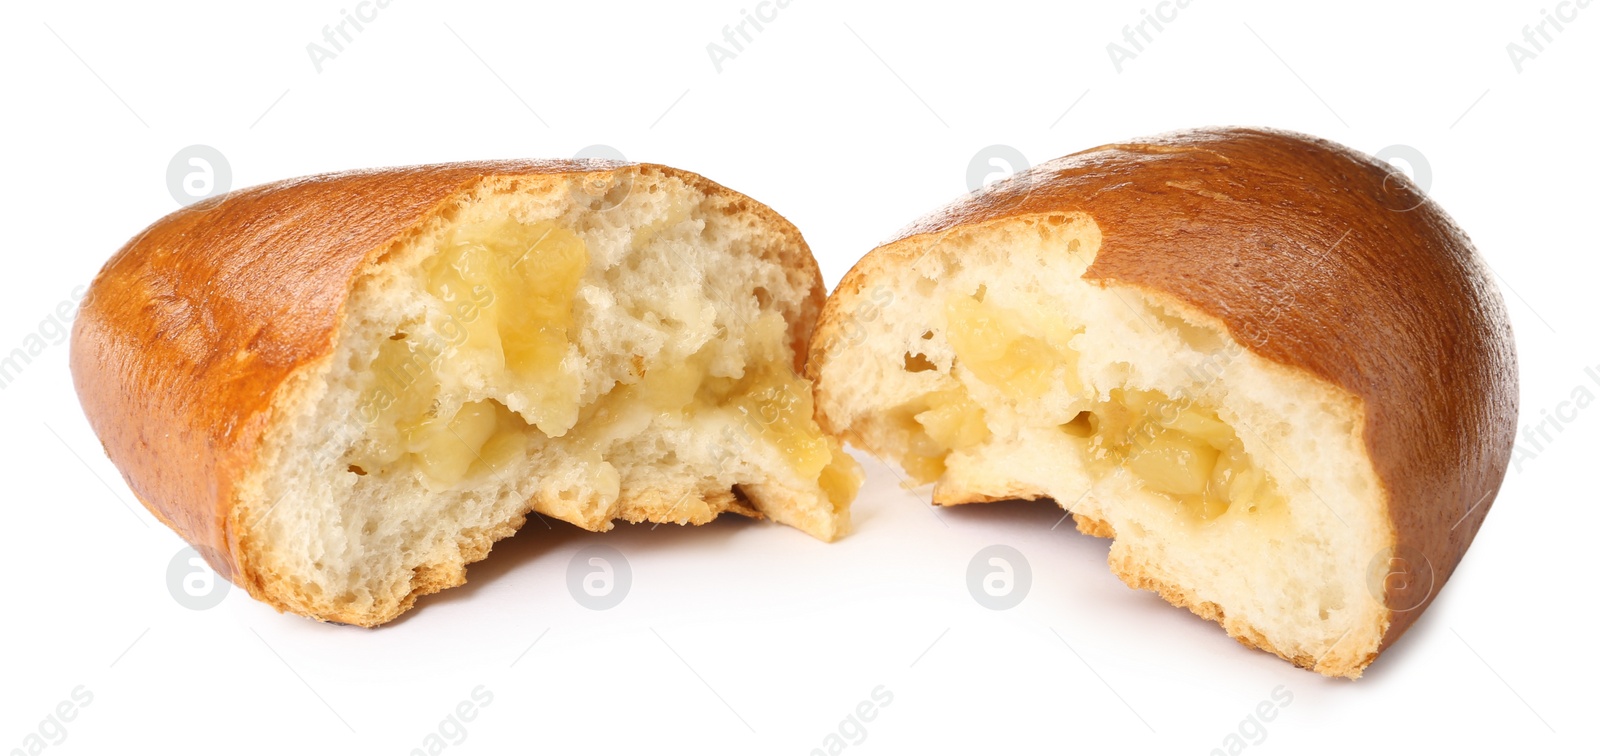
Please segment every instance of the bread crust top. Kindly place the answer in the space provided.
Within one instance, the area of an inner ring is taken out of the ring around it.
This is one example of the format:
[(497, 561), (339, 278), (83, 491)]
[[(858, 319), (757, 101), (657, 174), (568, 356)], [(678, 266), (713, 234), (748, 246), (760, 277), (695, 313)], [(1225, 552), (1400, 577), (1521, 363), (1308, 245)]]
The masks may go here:
[[(1510, 322), (1498, 290), (1467, 237), (1436, 203), (1387, 163), (1326, 140), (1278, 130), (1215, 128), (1170, 133), (1128, 143), (1106, 145), (1044, 163), (923, 217), (878, 250), (904, 243), (927, 244), (958, 228), (1077, 211), (1091, 216), (1102, 232), (1102, 246), (1083, 278), (1101, 283), (1132, 286), (1182, 303), (1219, 320), (1237, 342), (1257, 355), (1331, 383), (1361, 402), (1366, 448), (1384, 489), (1395, 538), (1392, 553), (1371, 555), (1392, 618), (1381, 645), (1386, 648), (1418, 617), (1462, 558), (1504, 477), (1515, 436), (1518, 407), (1516, 359)], [(878, 264), (870, 254), (840, 283), (839, 291), (859, 293)], [(831, 327), (832, 303), (813, 343), (812, 378)]]
[(798, 230), (774, 210), (696, 174), (658, 165), (595, 160), (524, 160), (445, 164), (344, 172), (292, 179), (239, 190), (174, 211), (134, 237), (106, 263), (88, 290), (73, 328), (70, 361), (74, 384), (88, 420), (131, 489), (152, 513), (196, 547), (216, 570), (233, 581), (241, 565), (238, 539), (229, 522), (239, 480), (255, 465), (281, 389), (299, 372), (332, 355), (348, 298), (358, 278), (388, 250), (417, 233), (429, 220), (450, 210), (488, 180), (545, 183), (580, 180), (606, 183), (618, 172), (674, 178), (713, 197), (726, 198), (725, 212), (753, 212), (785, 241), (764, 253), (811, 281), (809, 295), (789, 313), (790, 335), (799, 361), (826, 294), (817, 265)]

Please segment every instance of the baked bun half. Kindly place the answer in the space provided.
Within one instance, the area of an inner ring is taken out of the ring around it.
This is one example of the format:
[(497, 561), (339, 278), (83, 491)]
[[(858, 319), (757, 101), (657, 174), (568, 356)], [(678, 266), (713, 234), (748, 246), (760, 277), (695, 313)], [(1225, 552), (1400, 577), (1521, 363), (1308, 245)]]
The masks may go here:
[(563, 161), (436, 165), (314, 176), (242, 190), (173, 213), (140, 234), (112, 258), (93, 283), (72, 336), (71, 370), (87, 417), (130, 487), (152, 512), (200, 550), (218, 571), (273, 607), (318, 619), (368, 626), (389, 621), (423, 595), (465, 582), (465, 569), (535, 512), (593, 530), (608, 530), (615, 519), (699, 525), (724, 512), (771, 518), (828, 541), (846, 529), (860, 469), (814, 422), (810, 386), (797, 372), (825, 293), (817, 266), (799, 232), (774, 210), (694, 174), (656, 165)]
[(1330, 142), (1274, 130), (1216, 129), (1183, 132), (1090, 150), (1046, 163), (935, 212), (867, 255), (844, 279), (825, 307), (808, 362), (823, 429), (902, 466), (917, 482), (932, 482), (936, 505), (1049, 497), (1069, 510), (1084, 533), (1112, 538), (1109, 565), (1124, 581), (1221, 624), (1232, 637), (1324, 675), (1355, 677), (1414, 622), (1455, 568), (1490, 507), (1509, 461), (1517, 412), (1515, 353), (1504, 304), (1468, 239), (1437, 205), (1386, 164)]

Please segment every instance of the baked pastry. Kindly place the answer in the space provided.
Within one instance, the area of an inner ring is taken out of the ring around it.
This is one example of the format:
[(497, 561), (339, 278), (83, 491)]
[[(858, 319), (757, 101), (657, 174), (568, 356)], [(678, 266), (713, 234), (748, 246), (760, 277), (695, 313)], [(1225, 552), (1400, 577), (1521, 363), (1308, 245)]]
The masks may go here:
[(774, 210), (694, 174), (661, 166), (589, 161), (529, 161), (424, 166), (313, 176), (242, 190), (179, 210), (139, 234), (110, 260), (95, 280), (74, 329), (71, 368), (86, 416), (130, 487), (154, 514), (197, 547), (221, 574), (272, 606), (318, 619), (368, 626), (388, 622), (422, 595), (465, 582), (465, 568), (536, 513), (604, 531), (616, 519), (699, 525), (724, 512), (771, 518), (828, 541), (845, 530), (860, 468), (813, 421), (810, 387), (798, 373), (824, 293), (818, 268), (799, 232)]
[(928, 215), (860, 261), (829, 298), (811, 347), (807, 373), (815, 381), (822, 428), (900, 465), (918, 482), (932, 482), (935, 505), (1049, 497), (1069, 510), (1084, 533), (1111, 538), (1110, 566), (1124, 581), (1221, 624), (1234, 638), (1326, 675), (1355, 677), (1417, 619), (1462, 558), (1501, 484), (1511, 451), (1517, 413), (1517, 377), (1511, 330), (1502, 300), (1467, 237), (1432, 200), (1382, 162), (1327, 141), (1279, 131), (1210, 128), (1109, 145), (1048, 162)]

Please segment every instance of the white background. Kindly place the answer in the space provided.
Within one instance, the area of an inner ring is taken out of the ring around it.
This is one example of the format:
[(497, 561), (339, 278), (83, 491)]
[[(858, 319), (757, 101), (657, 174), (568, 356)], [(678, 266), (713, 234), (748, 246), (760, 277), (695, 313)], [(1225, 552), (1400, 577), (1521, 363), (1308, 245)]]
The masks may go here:
[[(1517, 71), (1507, 51), (1556, 1), (1417, 5), (1393, 2), (1289, 4), (1193, 0), (1117, 73), (1106, 49), (1155, 2), (987, 2), (964, 8), (795, 0), (718, 72), (706, 50), (755, 3), (435, 3), (395, 0), (317, 73), (306, 50), (352, 1), (327, 2), (7, 4), (0, 34), (8, 177), (0, 186), (8, 233), (0, 353), (42, 332), (49, 347), (0, 391), (0, 459), (7, 485), (0, 569), (7, 577), (0, 658), (0, 750), (18, 748), (78, 685), (93, 695), (46, 753), (410, 753), (479, 686), (493, 697), (445, 753), (578, 752), (810, 753), (880, 685), (894, 698), (847, 743), (846, 754), (1073, 752), (1211, 753), (1279, 686), (1292, 696), (1244, 752), (1593, 752), (1595, 457), (1600, 411), (1560, 403), (1600, 387), (1583, 369), (1600, 364), (1594, 296), (1595, 102), (1600, 4), (1583, 10)], [(1104, 566), (1107, 543), (1077, 534), (1048, 503), (933, 510), (872, 459), (850, 537), (830, 546), (783, 527), (732, 518), (700, 529), (626, 527), (601, 535), (533, 522), (470, 572), (471, 584), (425, 600), (401, 620), (374, 632), (279, 615), (235, 589), (214, 610), (187, 610), (168, 593), (166, 570), (183, 543), (136, 504), (83, 420), (49, 316), (132, 234), (178, 206), (166, 187), (167, 163), (188, 144), (215, 146), (231, 164), (233, 187), (327, 170), (478, 158), (569, 156), (592, 143), (699, 172), (773, 206), (804, 230), (831, 286), (855, 260), (907, 222), (966, 191), (969, 162), (988, 144), (1009, 144), (1034, 161), (1162, 130), (1215, 124), (1268, 125), (1313, 133), (1371, 152), (1406, 144), (1427, 157), (1432, 193), (1469, 233), (1499, 277), (1518, 335), (1524, 425), (1558, 409), (1573, 419), (1512, 471), (1473, 548), (1430, 612), (1358, 682), (1327, 680), (1237, 644), (1212, 625), (1122, 585)], [(594, 612), (575, 603), (564, 580), (577, 548), (606, 543), (626, 554), (634, 585), (618, 608)], [(968, 560), (990, 543), (1019, 548), (1032, 568), (1032, 592), (1009, 612), (979, 607), (965, 585)]]

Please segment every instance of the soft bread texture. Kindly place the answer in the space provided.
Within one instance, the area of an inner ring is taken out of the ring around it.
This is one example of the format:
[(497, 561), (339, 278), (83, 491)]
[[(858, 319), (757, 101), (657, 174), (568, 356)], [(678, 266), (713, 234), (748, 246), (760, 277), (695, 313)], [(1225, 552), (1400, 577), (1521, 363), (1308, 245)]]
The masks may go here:
[(1502, 299), (1466, 236), (1435, 203), (1384, 163), (1327, 141), (1280, 131), (1210, 128), (1092, 149), (1046, 163), (932, 213), (860, 260), (829, 299), (811, 347), (806, 373), (816, 382), (818, 418), (825, 430), (904, 466), (917, 480), (933, 480), (936, 505), (1050, 497), (1072, 512), (1081, 532), (1112, 539), (1109, 566), (1126, 582), (1217, 622), (1235, 639), (1326, 675), (1355, 678), (1418, 618), (1458, 564), (1494, 500), (1509, 461), (1517, 415), (1516, 365), (1511, 330)]
[(603, 531), (616, 519), (699, 525), (726, 511), (771, 518), (828, 541), (844, 532), (860, 470), (813, 422), (809, 387), (797, 373), (825, 294), (817, 267), (798, 230), (766, 206), (693, 174), (657, 165), (558, 161), (451, 164), (324, 175), (245, 189), (172, 213), (133, 239), (106, 265), (92, 286), (72, 335), (72, 371), (86, 415), (130, 487), (152, 512), (203, 552), (214, 568), (263, 602), (317, 619), (369, 626), (392, 620), (420, 596), (465, 582), (465, 568), (536, 513)]

